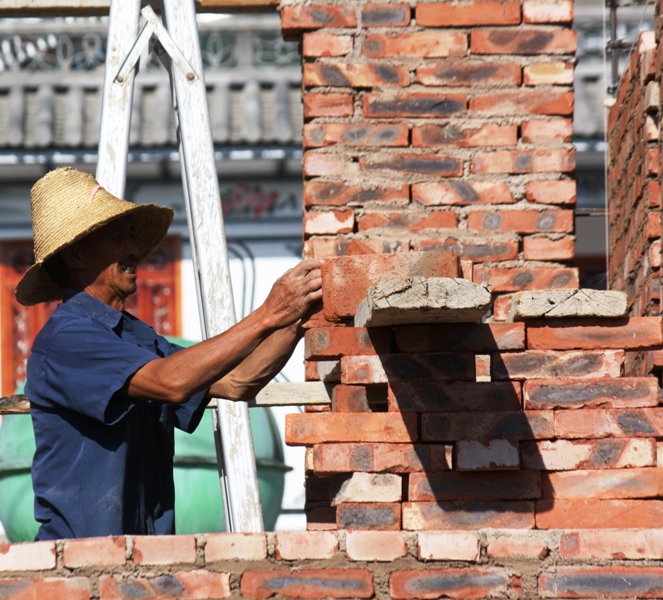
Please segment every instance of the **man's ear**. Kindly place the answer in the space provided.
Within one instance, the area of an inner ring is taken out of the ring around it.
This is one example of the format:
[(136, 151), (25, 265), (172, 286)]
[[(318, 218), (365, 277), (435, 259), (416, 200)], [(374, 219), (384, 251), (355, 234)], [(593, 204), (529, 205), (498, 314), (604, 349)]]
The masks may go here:
[(85, 268), (84, 254), (82, 251), (81, 245), (76, 242), (60, 250), (60, 253), (65, 264), (69, 267), (76, 269), (80, 269)]

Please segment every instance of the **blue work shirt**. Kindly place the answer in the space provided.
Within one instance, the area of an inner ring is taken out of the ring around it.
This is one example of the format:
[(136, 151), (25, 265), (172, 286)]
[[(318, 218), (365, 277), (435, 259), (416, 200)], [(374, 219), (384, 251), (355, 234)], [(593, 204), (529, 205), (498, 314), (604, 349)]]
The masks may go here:
[(174, 534), (174, 486), (173, 475), (174, 427), (193, 433), (202, 417), (206, 403), (206, 390), (178, 405), (165, 404), (123, 396), (120, 390), (130, 376), (151, 360), (169, 355), (181, 349), (157, 334), (151, 327), (129, 314), (118, 311), (85, 293), (71, 291), (36, 337), (28, 362), (26, 394), (30, 401), (36, 444), (32, 475), (35, 498), (35, 519), (41, 523), (36, 540), (132, 534)]

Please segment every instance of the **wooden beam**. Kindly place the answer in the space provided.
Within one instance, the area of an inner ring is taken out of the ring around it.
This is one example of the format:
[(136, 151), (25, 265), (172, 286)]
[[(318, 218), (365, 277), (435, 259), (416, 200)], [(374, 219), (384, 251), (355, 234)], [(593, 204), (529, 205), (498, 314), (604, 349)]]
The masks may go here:
[[(66, 16), (105, 16), (109, 14), (110, 0), (1, 0), (0, 5), (0, 18), (22, 18)], [(275, 12), (279, 5), (279, 0), (195, 0), (196, 12), (201, 13), (224, 13)], [(152, 7), (157, 10), (158, 6)]]

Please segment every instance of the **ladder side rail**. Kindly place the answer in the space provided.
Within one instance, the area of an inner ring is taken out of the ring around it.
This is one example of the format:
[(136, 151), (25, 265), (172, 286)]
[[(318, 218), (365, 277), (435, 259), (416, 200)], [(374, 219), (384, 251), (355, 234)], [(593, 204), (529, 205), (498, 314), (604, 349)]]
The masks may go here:
[[(175, 43), (195, 70), (197, 77), (189, 77), (174, 65), (172, 70), (177, 100), (181, 147), (185, 168), (182, 174), (190, 206), (192, 241), (195, 246), (200, 279), (200, 292), (207, 320), (206, 333), (211, 336), (223, 332), (236, 322), (235, 311), (219, 189), (203, 73), (203, 67), (193, 0), (168, 1), (164, 1), (164, 15), (167, 28)], [(219, 427), (227, 482), (219, 482), (228, 489), (227, 521), (232, 523), (235, 531), (248, 532), (259, 532), (264, 530), (253, 444), (247, 403), (232, 402), (220, 399), (217, 406)]]

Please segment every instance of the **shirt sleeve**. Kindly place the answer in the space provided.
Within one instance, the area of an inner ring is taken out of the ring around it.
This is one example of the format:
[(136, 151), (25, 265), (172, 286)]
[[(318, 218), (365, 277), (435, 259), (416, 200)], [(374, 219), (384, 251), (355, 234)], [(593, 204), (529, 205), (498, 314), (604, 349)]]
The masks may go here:
[(83, 414), (106, 424), (117, 423), (134, 405), (134, 400), (124, 397), (115, 397), (116, 393), (123, 387), (127, 379), (140, 368), (158, 357), (152, 352), (119, 338), (110, 328), (101, 327), (90, 319), (80, 319), (59, 329), (51, 338), (47, 347), (43, 349), (49, 359), (40, 361), (43, 371), (41, 379), (41, 397), (56, 404)]

